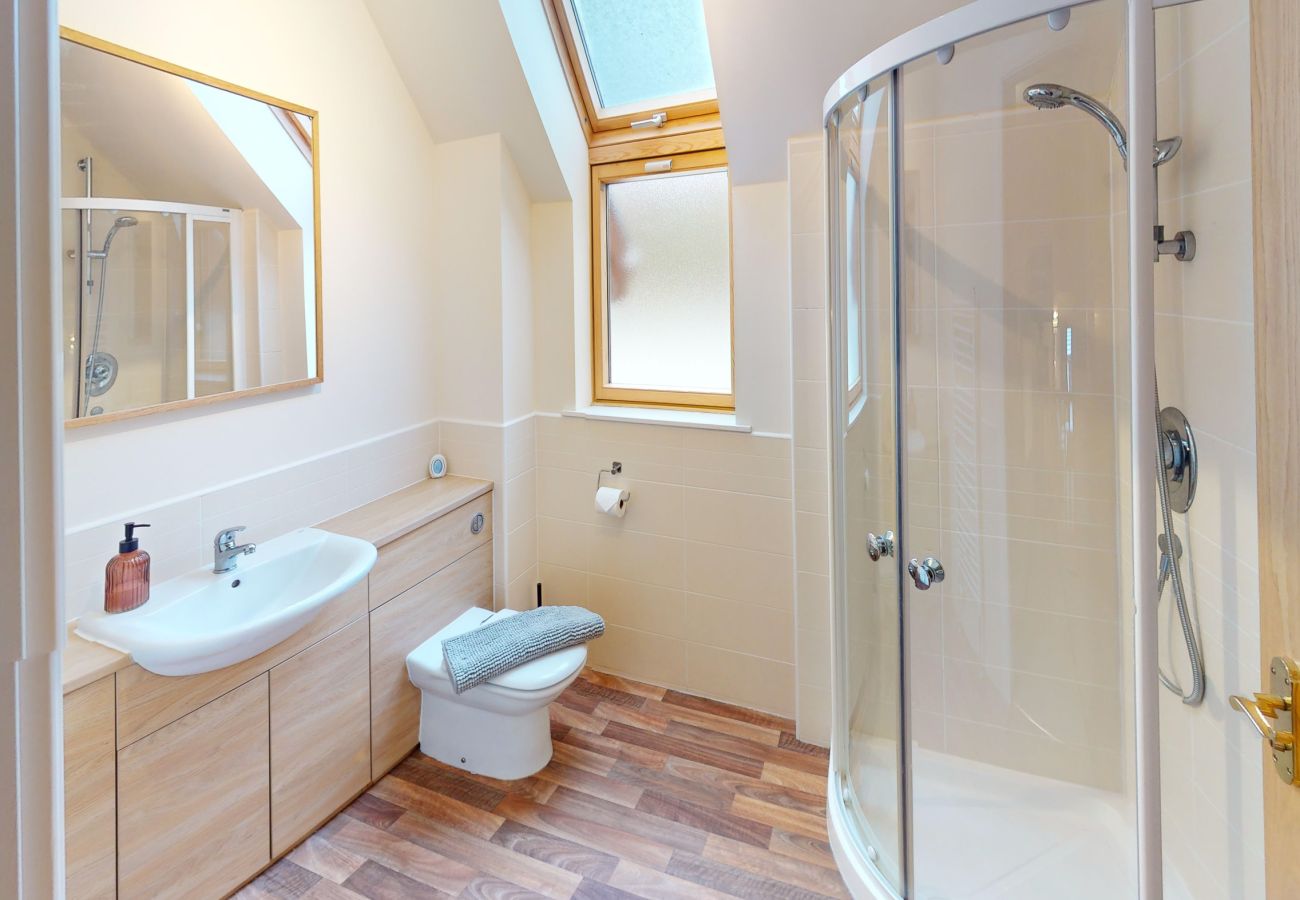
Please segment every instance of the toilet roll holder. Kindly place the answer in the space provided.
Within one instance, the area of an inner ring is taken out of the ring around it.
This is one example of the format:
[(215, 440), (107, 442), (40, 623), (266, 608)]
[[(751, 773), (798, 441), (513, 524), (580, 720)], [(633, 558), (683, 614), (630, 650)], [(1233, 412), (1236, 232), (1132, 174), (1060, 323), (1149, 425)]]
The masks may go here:
[(620, 475), (622, 471), (622, 464), (618, 461), (612, 461), (610, 469), (602, 469), (598, 472), (597, 479), (597, 491), (602, 485), (602, 475), (609, 474), (612, 476)]

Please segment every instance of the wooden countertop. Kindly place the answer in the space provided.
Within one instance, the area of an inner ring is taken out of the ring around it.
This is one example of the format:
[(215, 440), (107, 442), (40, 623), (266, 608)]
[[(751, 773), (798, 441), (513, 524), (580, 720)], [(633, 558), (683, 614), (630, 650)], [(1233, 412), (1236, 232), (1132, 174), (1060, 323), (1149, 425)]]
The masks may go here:
[[(461, 476), (448, 475), (440, 479), (427, 479), (371, 502), (318, 525), (321, 529), (366, 540), (378, 547), (382, 547), (460, 506), (492, 490), (493, 482)], [(73, 632), (76, 623), (70, 623), (62, 660), (62, 681), (64, 695), (133, 664), (130, 655), (81, 638)]]
[(360, 538), (381, 547), (440, 517), (451, 510), (492, 490), (493, 482), (461, 476), (448, 475), (440, 479), (426, 479), (320, 524), (319, 528), (339, 534)]

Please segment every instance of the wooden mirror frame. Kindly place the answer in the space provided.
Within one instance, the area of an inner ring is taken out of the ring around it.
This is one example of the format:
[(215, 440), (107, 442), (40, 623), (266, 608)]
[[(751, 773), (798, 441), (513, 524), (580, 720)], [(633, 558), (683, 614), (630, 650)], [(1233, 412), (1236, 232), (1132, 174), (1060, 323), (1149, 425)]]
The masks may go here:
[(318, 385), (324, 382), (323, 303), (321, 236), (320, 162), (319, 113), (315, 110), (159, 59), (66, 27), (59, 27), (59, 37), (74, 44), (112, 55), (124, 60), (197, 82), (310, 118), (312, 122), (311, 146), (313, 206), (313, 242), (315, 281), (315, 375), (311, 377), (198, 397), (166, 402), (94, 416), (64, 419), (65, 428), (77, 428), (209, 405)]

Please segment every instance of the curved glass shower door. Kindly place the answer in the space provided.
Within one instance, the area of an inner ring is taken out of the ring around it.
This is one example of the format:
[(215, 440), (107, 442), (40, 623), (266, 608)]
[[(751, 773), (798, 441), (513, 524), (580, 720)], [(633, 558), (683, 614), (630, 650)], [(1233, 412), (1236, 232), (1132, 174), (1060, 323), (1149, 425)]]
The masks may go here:
[(839, 429), (834, 456), (836, 531), (847, 543), (837, 589), (847, 601), (837, 607), (839, 678), (836, 715), (844, 724), (834, 749), (845, 811), (861, 836), (862, 852), (895, 890), (903, 891), (902, 723), (901, 719), (902, 657), (898, 567), (895, 546), (899, 529), (898, 457), (895, 436), (897, 373), (894, 303), (894, 225), (891, 132), (893, 93), (889, 78), (865, 88), (839, 111), (838, 121), (832, 125), (831, 167), (840, 190), (832, 213), (839, 239), (833, 246), (834, 332), (838, 337), (832, 401)]
[[(947, 24), (971, 29), (929, 49), (916, 43), (945, 30), (920, 28), (850, 69), (827, 102), (833, 366), (831, 393), (836, 654), (832, 840), (877, 898), (893, 893), (917, 900), (1088, 900), (1139, 897), (1137, 735), (1150, 736), (1155, 724), (1136, 717), (1134, 617), (1139, 576), (1150, 567), (1135, 563), (1133, 322), (1140, 322), (1130, 295), (1129, 176), (1125, 165), (1129, 61), (1127, 0), (1095, 0), (1044, 15), (1049, 3), (977, 3)], [(1021, 6), (1031, 17), (1005, 24)]]

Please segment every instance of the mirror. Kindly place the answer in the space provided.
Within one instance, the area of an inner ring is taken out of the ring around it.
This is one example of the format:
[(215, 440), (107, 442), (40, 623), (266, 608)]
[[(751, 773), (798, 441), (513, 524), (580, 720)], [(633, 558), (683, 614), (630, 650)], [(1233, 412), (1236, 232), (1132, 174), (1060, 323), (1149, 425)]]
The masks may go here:
[(60, 42), (64, 404), (67, 424), (77, 426), (322, 382), (317, 114), (313, 110), (268, 97), (66, 29)]

